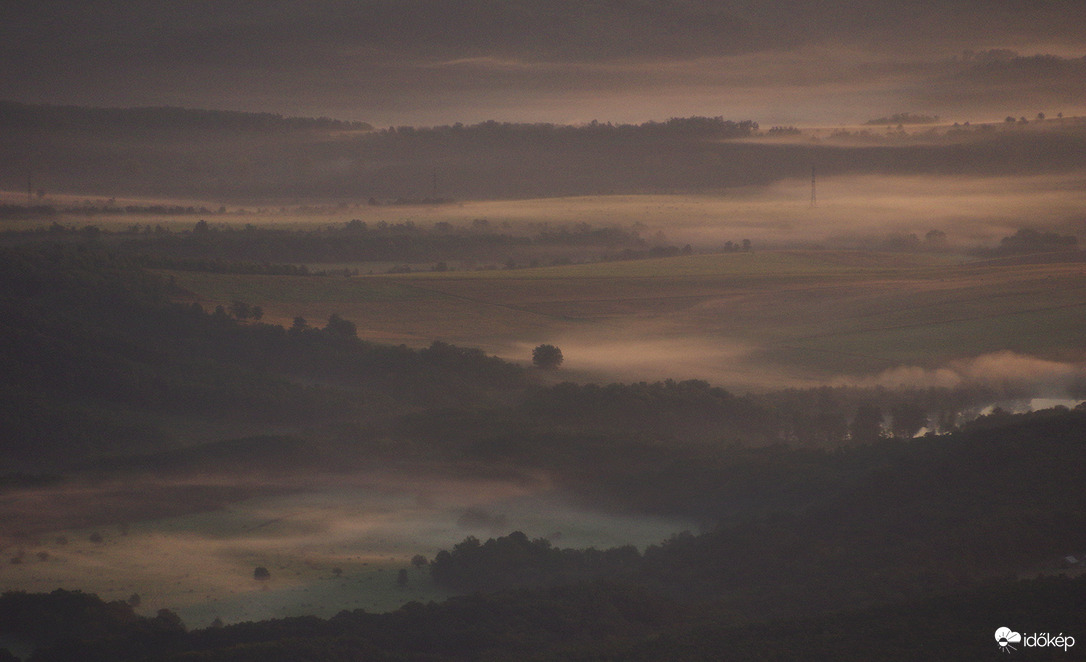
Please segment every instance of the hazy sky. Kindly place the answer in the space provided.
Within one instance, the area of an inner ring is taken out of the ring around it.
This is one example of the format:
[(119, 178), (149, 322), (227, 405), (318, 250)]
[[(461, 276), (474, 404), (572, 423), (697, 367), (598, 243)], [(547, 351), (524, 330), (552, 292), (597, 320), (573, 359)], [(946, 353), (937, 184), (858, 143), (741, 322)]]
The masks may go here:
[[(470, 123), (485, 120), (575, 122), (592, 120), (630, 122), (698, 114), (777, 123), (846, 123), (904, 111), (976, 120), (1036, 112), (1086, 112), (1086, 3), (1081, 0), (675, 0), (344, 0), (140, 1), (92, 0), (37, 2), (0, 0), (0, 98), (22, 101), (110, 106), (170, 105), (327, 116), (367, 121), (377, 125)], [(1053, 53), (1060, 60), (1003, 62), (963, 58), (963, 51), (985, 52), (1004, 48), (1026, 56)]]

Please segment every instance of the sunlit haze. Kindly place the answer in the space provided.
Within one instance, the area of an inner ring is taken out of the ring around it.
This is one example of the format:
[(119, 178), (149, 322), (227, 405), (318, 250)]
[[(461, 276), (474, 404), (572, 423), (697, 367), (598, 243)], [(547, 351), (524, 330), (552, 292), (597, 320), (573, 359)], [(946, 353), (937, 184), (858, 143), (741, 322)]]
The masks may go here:
[(1085, 0), (62, 0), (0, 3), (0, 662), (323, 660), (778, 660), (1079, 659), (1086, 642), (1086, 22)]

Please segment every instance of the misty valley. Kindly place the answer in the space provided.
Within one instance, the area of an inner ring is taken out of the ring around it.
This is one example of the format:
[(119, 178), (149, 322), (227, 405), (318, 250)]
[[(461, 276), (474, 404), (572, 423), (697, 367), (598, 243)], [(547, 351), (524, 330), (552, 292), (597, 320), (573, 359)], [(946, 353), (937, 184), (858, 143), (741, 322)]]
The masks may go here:
[(971, 659), (1000, 649), (990, 638), (997, 626), (1086, 637), (1086, 348), (1085, 121), (1069, 114), (961, 124), (918, 113), (894, 113), (850, 128), (762, 127), (751, 121), (695, 116), (640, 124), (482, 124), (378, 129), (361, 122), (171, 108), (107, 109), (2, 102), (3, 154), (34, 154), (33, 164), (6, 160), (0, 178), (0, 660), (424, 660)]

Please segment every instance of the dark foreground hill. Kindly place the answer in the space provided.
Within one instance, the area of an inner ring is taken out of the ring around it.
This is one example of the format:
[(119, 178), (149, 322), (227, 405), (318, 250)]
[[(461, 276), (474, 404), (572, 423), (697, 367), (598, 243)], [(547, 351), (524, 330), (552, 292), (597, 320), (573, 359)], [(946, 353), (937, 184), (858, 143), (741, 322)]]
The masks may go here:
[[(1076, 659), (1086, 615), (1086, 580), (1052, 577), (993, 584), (937, 598), (821, 616), (742, 624), (706, 605), (679, 604), (607, 584), (455, 598), (440, 604), (411, 603), (392, 613), (343, 612), (329, 620), (302, 617), (189, 631), (167, 610), (153, 618), (137, 617), (126, 603), (104, 603), (94, 596), (61, 591), (46, 595), (6, 594), (0, 598), (0, 631), (38, 645), (31, 662), (119, 662), (136, 661), (273, 662), (358, 660), (447, 662), (477, 660), (675, 660), (807, 660), (864, 661), (871, 660), (990, 659), (1002, 650), (993, 633), (1004, 626), (1026, 637), (1043, 633), (1062, 644), (1024, 650), (1022, 642), (1014, 645), (1017, 654), (1040, 660)], [(0, 648), (0, 659), (17, 659)]]
[(175, 422), (184, 421), (221, 425), (247, 436), (305, 429), (318, 438), (337, 436), (336, 425), (348, 425), (406, 407), (435, 406), (488, 399), (487, 394), (523, 385), (522, 369), (472, 350), (436, 343), (423, 351), (359, 341), (353, 323), (334, 315), (322, 326), (298, 318), (292, 328), (242, 321), (222, 310), (211, 311), (173, 300), (182, 294), (165, 279), (145, 272), (134, 261), (91, 246), (43, 245), (0, 251), (0, 334), (5, 340), (0, 351), (4, 459), (5, 471), (47, 469), (110, 457), (144, 454), (211, 438), (177, 436)]

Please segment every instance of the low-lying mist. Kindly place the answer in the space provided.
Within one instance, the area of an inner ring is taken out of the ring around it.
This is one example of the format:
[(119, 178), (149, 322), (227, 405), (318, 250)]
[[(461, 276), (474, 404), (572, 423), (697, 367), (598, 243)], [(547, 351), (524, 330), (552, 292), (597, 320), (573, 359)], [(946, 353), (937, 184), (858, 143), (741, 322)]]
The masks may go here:
[(914, 234), (922, 240), (928, 231), (937, 230), (946, 233), (945, 250), (992, 246), (1021, 227), (1045, 228), (1073, 234), (1086, 234), (1086, 221), (1080, 212), (1086, 202), (1086, 177), (1080, 175), (1017, 177), (895, 176), (816, 176), (814, 207), (811, 203), (810, 163), (807, 177), (785, 180), (770, 186), (726, 192), (716, 205), (674, 203), (671, 219), (656, 221), (671, 241), (704, 247), (713, 246), (728, 240), (751, 239), (756, 247), (787, 247), (819, 245), (835, 248), (881, 248), (890, 237)]
[(989, 389), (1003, 396), (1048, 399), (1065, 399), (1086, 398), (1086, 362), (1064, 362), (1044, 359), (1008, 351), (1002, 351), (950, 362), (942, 367), (930, 368), (907, 366), (896, 367), (868, 377), (841, 376), (832, 380), (832, 384), (865, 387), (879, 386), (887, 388), (950, 388), (979, 386)]
[[(777, 363), (766, 359), (757, 343), (704, 335), (694, 335), (679, 327), (656, 322), (566, 332), (548, 340), (562, 349), (565, 362), (563, 378), (589, 382), (700, 379), (736, 392), (768, 390), (786, 388), (813, 388), (823, 385), (899, 389), (956, 388), (981, 388), (1007, 398), (1048, 398), (1065, 399), (1086, 398), (1086, 360), (1056, 360), (1005, 350), (952, 360), (942, 365), (929, 366), (905, 364), (866, 374), (816, 372), (802, 365)], [(531, 355), (531, 343), (521, 343), (506, 352), (510, 358)]]
[[(756, 248), (807, 247), (818, 244), (833, 248), (880, 248), (890, 236), (914, 234), (921, 240), (930, 229), (946, 233), (941, 249), (964, 249), (993, 246), (1023, 226), (1086, 236), (1086, 220), (1080, 211), (1086, 206), (1086, 173), (1012, 177), (865, 175), (817, 175), (815, 207), (811, 205), (811, 168), (815, 163), (802, 163), (796, 168), (798, 176), (766, 186), (736, 187), (710, 193), (586, 196), (507, 201), (465, 201), (452, 206), (365, 207), (348, 213), (368, 223), (401, 223), (409, 221), (425, 226), (443, 222), (467, 228), (477, 219), (487, 219), (495, 231), (519, 233), (543, 227), (556, 228), (585, 222), (592, 227), (615, 226), (634, 229), (649, 242), (663, 241), (680, 246), (688, 243), (699, 250), (718, 250), (728, 241), (751, 240)], [(326, 215), (293, 220), (326, 223), (330, 220)]]
[[(663, 324), (638, 324), (619, 328), (611, 327), (585, 331), (568, 332), (553, 339), (553, 343), (562, 349), (566, 367), (562, 374), (573, 381), (600, 382), (629, 382), (671, 379), (702, 379), (720, 385), (779, 386), (793, 382), (784, 369), (767, 366), (753, 372), (755, 347), (743, 342), (683, 335), (667, 330)], [(508, 352), (510, 358), (531, 355), (531, 343), (519, 343)]]
[[(330, 616), (343, 609), (392, 610), (411, 600), (428, 601), (446, 596), (411, 561), (417, 554), (428, 558), (471, 535), (484, 539), (520, 530), (532, 538), (545, 537), (558, 546), (606, 548), (628, 544), (646, 546), (692, 526), (686, 521), (615, 515), (584, 510), (550, 488), (545, 480), (456, 479), (376, 473), (350, 476), (299, 476), (268, 479), (230, 477), (265, 494), (219, 508), (189, 515), (129, 521), (125, 516), (141, 510), (139, 504), (118, 501), (115, 494), (122, 488), (133, 502), (152, 497), (164, 488), (161, 480), (59, 486), (5, 493), (0, 498), (4, 519), (2, 552), (9, 562), (0, 564), (0, 578), (6, 590), (49, 592), (59, 587), (93, 592), (108, 600), (127, 600), (138, 594), (139, 611), (152, 614), (163, 607), (176, 611), (191, 627), (204, 627), (217, 618), (227, 623), (304, 614)], [(189, 490), (214, 489), (225, 479), (211, 476), (184, 482)], [(110, 510), (88, 519), (79, 504), (106, 502)], [(9, 523), (34, 519), (31, 531), (16, 532)], [(255, 567), (266, 567), (271, 577), (263, 582), (253, 578)], [(397, 572), (409, 569), (407, 585), (398, 585)], [(80, 520), (97, 522), (96, 526), (77, 525)]]

